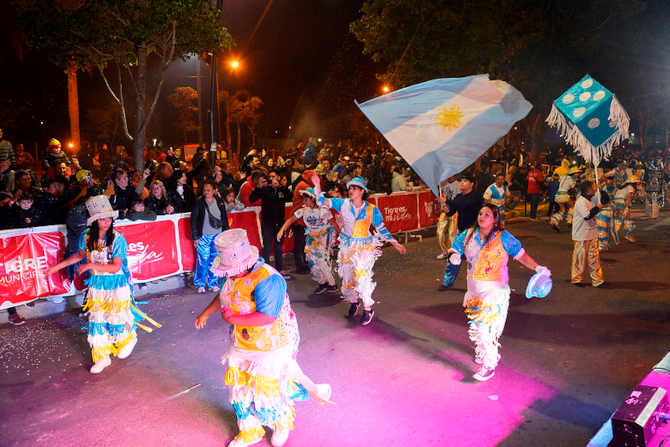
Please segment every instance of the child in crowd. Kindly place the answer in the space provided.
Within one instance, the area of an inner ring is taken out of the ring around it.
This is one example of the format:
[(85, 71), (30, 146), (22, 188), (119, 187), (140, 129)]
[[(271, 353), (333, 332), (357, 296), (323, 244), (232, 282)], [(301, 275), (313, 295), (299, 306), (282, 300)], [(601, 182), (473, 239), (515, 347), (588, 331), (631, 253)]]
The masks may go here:
[(244, 204), (236, 196), (236, 194), (233, 188), (226, 188), (223, 195), (226, 212), (228, 213), (234, 210), (241, 210), (245, 208)]
[(42, 216), (40, 211), (34, 204), (33, 196), (29, 193), (23, 193), (18, 199), (13, 207), (13, 219), (14, 223), (13, 228), (27, 228), (41, 225)]
[(144, 201), (138, 198), (132, 202), (130, 210), (126, 213), (126, 218), (134, 221), (138, 220), (155, 221), (157, 217), (156, 213), (150, 209), (146, 209), (145, 206)]

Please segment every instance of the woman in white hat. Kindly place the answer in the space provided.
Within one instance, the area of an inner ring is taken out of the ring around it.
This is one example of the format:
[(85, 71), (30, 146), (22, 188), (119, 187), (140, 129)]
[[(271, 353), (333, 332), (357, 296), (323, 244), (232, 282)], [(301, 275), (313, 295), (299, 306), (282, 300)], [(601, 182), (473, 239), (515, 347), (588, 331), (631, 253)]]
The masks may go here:
[(88, 227), (79, 239), (79, 251), (46, 271), (49, 276), (61, 269), (85, 260), (87, 261), (76, 268), (79, 275), (90, 271), (90, 275), (86, 282), (88, 290), (83, 310), (89, 312), (88, 339), (94, 364), (90, 369), (91, 373), (98, 374), (111, 364), (110, 356), (115, 355), (121, 359), (127, 358), (132, 352), (137, 342), (136, 325), (150, 332), (152, 330), (136, 323), (145, 318), (157, 327), (161, 327), (136, 308), (131, 292), (130, 277), (127, 259), (127, 244), (125, 238), (113, 228), (113, 219), (118, 217), (118, 211), (114, 210), (105, 194), (88, 198), (86, 205), (89, 215), (87, 222)]
[(332, 390), (328, 384), (314, 384), (301, 370), (296, 360), (299, 338), (297, 321), (291, 307), (285, 280), (279, 272), (259, 257), (258, 249), (250, 244), (245, 229), (230, 229), (217, 236), (215, 240), (218, 255), (211, 269), (217, 276), (225, 278), (219, 292), (208, 306), (195, 320), (195, 328), (202, 329), (211, 315), (219, 311), (227, 322), (232, 325), (230, 351), (223, 357), (223, 363), (228, 365), (224, 381), (230, 388), (230, 400), (237, 417), (240, 433), (230, 442), (229, 447), (245, 447), (261, 441), (265, 434), (264, 425), (274, 430), (271, 441), (275, 447), (284, 445), (292, 428), (295, 414), (293, 407), (295, 400), (306, 400), (310, 392), (321, 400), (328, 401)]
[[(347, 316), (352, 319), (359, 310), (359, 298), (363, 304), (364, 310), (360, 321), (363, 326), (370, 323), (374, 315), (372, 294), (376, 286), (372, 279), (373, 273), (372, 269), (377, 258), (381, 256), (380, 248), (384, 241), (391, 243), (399, 253), (403, 254), (407, 251), (404, 246), (394, 239), (384, 224), (382, 215), (378, 208), (364, 199), (368, 191), (365, 181), (362, 177), (356, 177), (347, 183), (349, 198), (345, 199), (330, 198), (326, 199), (320, 188), (320, 180), (318, 175), (314, 175), (311, 180), (314, 185), (314, 191), (319, 204), (325, 204), (326, 207), (334, 209), (340, 213), (343, 221), (343, 226), (339, 236), (340, 246), (338, 257), (338, 273), (342, 280), (342, 294), (350, 304)], [(370, 232), (371, 224), (378, 232), (373, 236)]]
[(319, 284), (313, 293), (320, 294), (330, 291), (336, 290), (336, 283), (330, 260), (330, 250), (331, 240), (334, 236), (333, 215), (327, 207), (317, 205), (314, 189), (310, 187), (300, 192), (304, 199), (304, 203), (302, 207), (295, 210), (294, 214), (286, 220), (278, 232), (276, 237), (279, 242), (285, 231), (301, 218), (306, 225), (305, 238), (305, 254), (313, 279)]

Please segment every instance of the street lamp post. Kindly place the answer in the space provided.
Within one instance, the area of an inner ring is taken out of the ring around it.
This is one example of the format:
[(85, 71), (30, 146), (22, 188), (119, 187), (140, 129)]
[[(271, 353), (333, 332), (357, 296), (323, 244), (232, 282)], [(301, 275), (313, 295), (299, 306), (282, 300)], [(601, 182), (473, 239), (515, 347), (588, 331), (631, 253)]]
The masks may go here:
[[(215, 166), (216, 160), (218, 136), (215, 121), (216, 123), (216, 114), (218, 111), (218, 100), (217, 95), (218, 91), (217, 86), (216, 71), (217, 59), (216, 52), (213, 52), (212, 58), (211, 71), (210, 100), (210, 149), (209, 153), (210, 161), (210, 167), (213, 171)], [(217, 0), (217, 9), (222, 10), (222, 0)]]

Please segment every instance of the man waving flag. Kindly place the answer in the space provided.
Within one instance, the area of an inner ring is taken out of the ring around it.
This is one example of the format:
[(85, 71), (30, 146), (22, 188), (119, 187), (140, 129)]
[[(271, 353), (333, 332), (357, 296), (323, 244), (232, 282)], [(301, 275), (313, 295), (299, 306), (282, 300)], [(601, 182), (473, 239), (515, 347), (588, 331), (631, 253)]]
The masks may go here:
[(389, 142), (411, 166), (437, 196), (439, 183), (466, 168), (485, 152), (517, 122), (528, 114), (532, 106), (515, 87), (499, 80), (490, 81), (488, 74), (459, 78), (437, 79), (418, 84), (392, 92), (357, 105)]

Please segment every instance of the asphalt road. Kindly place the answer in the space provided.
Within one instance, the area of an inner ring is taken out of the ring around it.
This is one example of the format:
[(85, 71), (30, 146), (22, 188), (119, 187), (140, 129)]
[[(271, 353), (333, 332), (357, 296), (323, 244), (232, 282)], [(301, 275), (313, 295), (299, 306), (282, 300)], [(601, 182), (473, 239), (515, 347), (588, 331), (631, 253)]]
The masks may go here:
[[(625, 243), (601, 255), (608, 287), (604, 289), (578, 288), (568, 284), (571, 244), (568, 228), (556, 235), (544, 222), (517, 222), (507, 226), (535, 259), (553, 270), (554, 288), (547, 300), (527, 300), (523, 295), (531, 272), (511, 260), (510, 281), (513, 293), (507, 324), (502, 337), (502, 361), (491, 381), (479, 384), (470, 378), (475, 369), (462, 306), (466, 275), (462, 271), (452, 291), (436, 292), (445, 262), (435, 260), (438, 250), (434, 236), (410, 243), (405, 257), (388, 248), (376, 266), (376, 317), (369, 327), (354, 326), (343, 317), (346, 307), (336, 295), (310, 296), (315, 284), (306, 275), (289, 282), (289, 292), (300, 324), (302, 339), (298, 362), (315, 381), (331, 383), (335, 405), (321, 405), (313, 401), (296, 403), (296, 425), (287, 446), (583, 446), (628, 393), (666, 353), (670, 345), (669, 298), (670, 214), (664, 214), (658, 221), (638, 221), (638, 244)], [(195, 331), (192, 321), (212, 297), (181, 288), (169, 294), (150, 296), (144, 310), (164, 326), (151, 334), (143, 333), (131, 358), (116, 361), (99, 376), (89, 375), (90, 355), (82, 328), (86, 322), (69, 312), (16, 327), (0, 326), (0, 446), (223, 446), (238, 431), (223, 380), (224, 368), (219, 361), (227, 346), (227, 325), (215, 315), (204, 330)]]

